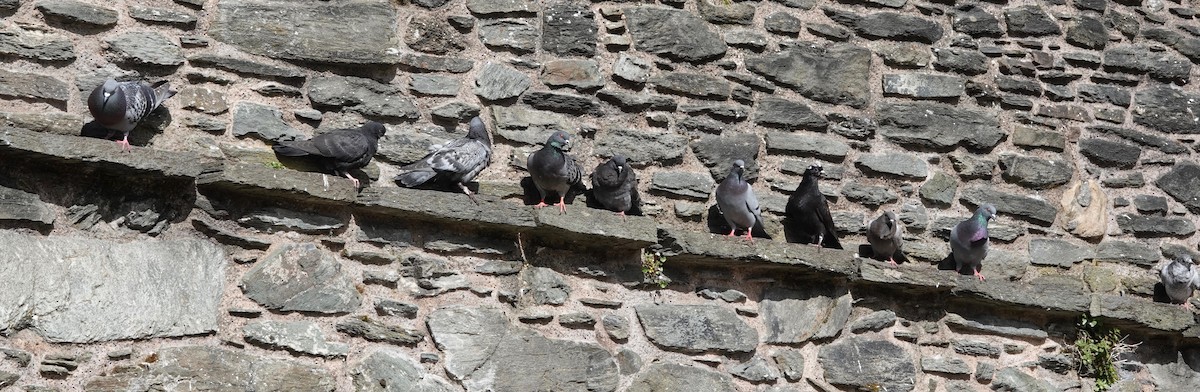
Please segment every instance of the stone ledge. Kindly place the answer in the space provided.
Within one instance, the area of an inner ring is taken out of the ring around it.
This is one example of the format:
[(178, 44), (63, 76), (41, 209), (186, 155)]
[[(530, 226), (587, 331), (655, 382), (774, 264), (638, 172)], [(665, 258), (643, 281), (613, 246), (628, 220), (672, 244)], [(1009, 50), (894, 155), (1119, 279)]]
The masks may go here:
[(330, 204), (341, 202), (347, 203), (355, 200), (355, 189), (347, 179), (330, 175), (272, 168), (262, 164), (228, 162), (214, 170), (207, 171), (196, 177), (197, 187), (208, 189), (219, 189), (262, 196), (267, 196), (297, 201)]
[(72, 164), (85, 164), (118, 175), (129, 175), (130, 171), (174, 178), (195, 178), (218, 162), (192, 153), (168, 151), (133, 146), (133, 151), (129, 153), (123, 151), (111, 141), (100, 139), (76, 136), (68, 136), (32, 131), (20, 128), (6, 127), (0, 130), (0, 156), (16, 159), (24, 158), (47, 165)]
[(857, 277), (859, 268), (851, 251), (843, 250), (820, 248), (798, 244), (780, 243), (770, 240), (760, 239), (752, 244), (740, 238), (729, 238), (716, 234), (687, 231), (675, 228), (659, 227), (659, 242), (672, 262), (679, 261), (688, 263), (713, 264), (732, 267), (745, 265), (785, 267), (799, 267), (816, 272), (831, 272), (842, 276)]

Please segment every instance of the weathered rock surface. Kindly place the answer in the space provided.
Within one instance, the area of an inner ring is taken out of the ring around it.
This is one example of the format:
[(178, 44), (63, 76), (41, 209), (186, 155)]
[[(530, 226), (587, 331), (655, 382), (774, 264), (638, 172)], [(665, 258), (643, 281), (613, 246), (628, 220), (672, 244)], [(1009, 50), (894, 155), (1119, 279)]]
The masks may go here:
[[(513, 325), (500, 309), (489, 307), (446, 307), (435, 311), (426, 319), (435, 343), (446, 353), (446, 371), (452, 377), (461, 381), (470, 390), (569, 390), (614, 391), (619, 381), (617, 363), (609, 352), (595, 344), (546, 338), (531, 330)], [(523, 366), (511, 366), (520, 362)]]
[(1190, 211), (1194, 214), (1200, 213), (1200, 166), (1191, 163), (1177, 165), (1157, 180), (1155, 184), (1178, 202), (1182, 203)]
[(871, 52), (864, 48), (846, 44), (835, 44), (828, 47), (798, 43), (799, 45), (775, 54), (747, 58), (745, 63), (748, 70), (762, 75), (773, 82), (793, 88), (803, 96), (822, 102), (847, 105), (858, 108), (864, 107), (868, 103), (870, 87), (868, 86)]
[(49, 204), (44, 202), (35, 194), (16, 189), (0, 186), (0, 222), (16, 222), (22, 224), (30, 224), (41, 227), (51, 226), (56, 218), (54, 213)]
[(72, 41), (64, 36), (46, 31), (31, 29), (27, 29), (17, 25), (11, 25), (0, 29), (0, 54), (9, 55), (40, 61), (56, 62), (71, 61), (77, 57)]
[(268, 309), (286, 312), (298, 311), (331, 314), (350, 312), (358, 308), (361, 302), (361, 297), (347, 274), (343, 272), (340, 264), (332, 253), (318, 248), (312, 243), (289, 243), (276, 246), (270, 253), (263, 256), (241, 279), (241, 287), (246, 296)]
[(937, 150), (948, 150), (960, 145), (973, 149), (988, 150), (996, 146), (1005, 135), (995, 117), (987, 114), (938, 103), (905, 103), (891, 104), (880, 104), (879, 117), (880, 133), (889, 140), (902, 145)]
[(68, 84), (56, 78), (44, 74), (16, 72), (0, 69), (0, 96), (5, 96), (23, 99), (44, 100), (59, 102), (66, 102), (70, 96), (70, 88)]
[(597, 29), (592, 10), (580, 4), (561, 3), (548, 5), (543, 11), (542, 36), (541, 46), (545, 51), (561, 56), (573, 56), (592, 57), (595, 53)]
[(634, 307), (642, 326), (651, 342), (668, 349), (686, 352), (701, 352), (712, 350), (729, 353), (752, 352), (758, 343), (758, 333), (738, 317), (732, 309), (709, 305), (646, 305)]
[(324, 333), (316, 323), (309, 321), (274, 321), (268, 320), (249, 323), (243, 327), (243, 333), (246, 341), (267, 346), (316, 356), (331, 357), (346, 356), (350, 348), (348, 344), (328, 341)]
[(308, 85), (308, 96), (314, 106), (341, 107), (369, 116), (385, 117), (414, 120), (420, 117), (414, 102), (397, 86), (380, 83), (370, 79), (346, 76), (323, 76), (313, 78)]
[(370, 353), (357, 365), (352, 369), (351, 377), (356, 391), (416, 392), (450, 392), (460, 390), (443, 378), (428, 372), (415, 360), (398, 350), (383, 348)]
[[(218, 3), (210, 31), (211, 36), (247, 52), (279, 59), (338, 64), (399, 64), (399, 56), (388, 49), (397, 47), (398, 40), (394, 25), (397, 17), (395, 8), (387, 0), (370, 0), (342, 3), (328, 3), (324, 2), (300, 4), (282, 3), (260, 0), (226, 0)], [(346, 16), (353, 16), (353, 23), (347, 23)]]
[(835, 385), (842, 385), (865, 388), (872, 384), (880, 385), (890, 391), (910, 391), (914, 389), (914, 378), (916, 374), (916, 365), (910, 354), (894, 343), (884, 340), (875, 340), (856, 336), (843, 339), (820, 348), (818, 358), (823, 369), (826, 381)]
[(674, 363), (656, 363), (649, 366), (635, 377), (627, 391), (632, 392), (681, 392), (696, 391), (731, 392), (736, 391), (732, 382), (732, 378), (725, 374), (704, 369), (699, 367), (682, 365)]
[(508, 66), (489, 62), (481, 71), (475, 82), (475, 93), (481, 98), (487, 100), (500, 100), (515, 97), (519, 95), (531, 86), (532, 82), (528, 76)]
[(0, 297), (7, 306), (0, 310), (0, 330), (8, 334), (28, 325), (49, 342), (86, 343), (126, 339), (187, 336), (216, 331), (227, 262), (224, 250), (208, 242), (196, 240), (147, 240), (122, 243), (70, 236), (36, 237), (0, 231), (0, 240), (8, 250), (0, 258), (0, 282), (8, 289), (0, 291)]
[(149, 369), (143, 372), (121, 372), (98, 378), (88, 383), (83, 389), (101, 391), (145, 390), (165, 386), (178, 385), (182, 388), (201, 386), (215, 390), (329, 392), (336, 390), (334, 377), (324, 368), (289, 360), (275, 359), (216, 347), (184, 346), (164, 348), (155, 353), (156, 360), (148, 365)]
[(630, 161), (630, 165), (643, 166), (657, 162), (671, 162), (681, 159), (687, 147), (687, 138), (675, 133), (646, 129), (614, 128), (599, 134), (596, 138), (596, 153), (602, 156), (611, 156), (617, 153), (623, 154)]
[(634, 7), (624, 10), (629, 30), (634, 40), (634, 47), (641, 51), (657, 54), (675, 60), (689, 62), (703, 62), (713, 60), (726, 54), (727, 46), (720, 36), (709, 28), (706, 22), (694, 14), (686, 11), (652, 7)]
[(276, 107), (245, 101), (238, 103), (235, 107), (233, 116), (232, 133), (236, 137), (251, 136), (274, 142), (305, 139), (306, 137), (283, 121), (282, 114)]
[(78, 24), (88, 27), (97, 28), (114, 26), (118, 21), (118, 12), (110, 8), (95, 6), (81, 1), (71, 0), (43, 0), (37, 2), (37, 9), (48, 19), (60, 21), (69, 24)]

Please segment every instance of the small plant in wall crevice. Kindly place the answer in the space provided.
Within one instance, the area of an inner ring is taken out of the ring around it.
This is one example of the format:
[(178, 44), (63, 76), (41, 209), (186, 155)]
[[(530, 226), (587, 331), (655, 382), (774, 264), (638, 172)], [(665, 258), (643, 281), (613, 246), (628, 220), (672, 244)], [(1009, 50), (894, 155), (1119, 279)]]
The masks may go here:
[(1119, 358), (1124, 354), (1131, 352), (1141, 343), (1129, 344), (1125, 343), (1126, 336), (1122, 335), (1119, 329), (1105, 326), (1098, 321), (1085, 315), (1081, 319), (1077, 325), (1077, 332), (1076, 339), (1072, 347), (1073, 353), (1079, 360), (1079, 375), (1095, 378), (1096, 390), (1102, 391), (1107, 389), (1119, 380), (1118, 365), (1123, 361)]
[(652, 252), (643, 252), (642, 257), (642, 270), (645, 283), (657, 285), (659, 289), (666, 288), (671, 281), (664, 273), (663, 266), (668, 259), (659, 251)]

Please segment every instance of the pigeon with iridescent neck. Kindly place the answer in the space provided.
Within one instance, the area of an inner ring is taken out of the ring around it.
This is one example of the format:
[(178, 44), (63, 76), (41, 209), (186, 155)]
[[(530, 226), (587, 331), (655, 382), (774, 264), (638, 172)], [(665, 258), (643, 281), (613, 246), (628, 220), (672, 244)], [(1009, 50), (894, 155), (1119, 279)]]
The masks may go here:
[(972, 217), (957, 224), (950, 232), (950, 242), (952, 254), (958, 271), (962, 271), (964, 267), (969, 267), (975, 276), (981, 281), (985, 279), (981, 272), (981, 263), (986, 257), (988, 252), (989, 240), (987, 227), (989, 222), (996, 214), (996, 208), (988, 203), (978, 207)]
[(559, 198), (557, 205), (561, 213), (566, 213), (566, 194), (573, 189), (582, 188), (582, 174), (579, 166), (574, 157), (564, 153), (571, 148), (570, 135), (562, 131), (554, 131), (542, 148), (527, 157), (527, 168), (539, 193), (540, 201), (534, 208), (539, 208), (547, 206), (545, 200), (550, 192), (555, 192)]
[(1200, 276), (1197, 271), (1190, 256), (1184, 255), (1161, 267), (1159, 274), (1161, 281), (1164, 286), (1166, 293), (1173, 303), (1182, 303), (1182, 306), (1189, 309), (1193, 306), (1188, 302), (1193, 293), (1194, 288), (1200, 286)]
[(118, 82), (113, 79), (108, 79), (101, 85), (96, 87), (90, 94), (87, 101), (89, 112), (98, 124), (110, 130), (109, 137), (114, 132), (118, 131), (123, 133), (123, 138), (116, 143), (125, 151), (132, 151), (128, 139), (131, 131), (154, 110), (176, 93), (165, 80), (152, 85), (144, 81), (134, 81)]
[(752, 231), (756, 226), (762, 228), (762, 218), (759, 204), (751, 185), (744, 180), (745, 165), (744, 161), (739, 159), (734, 161), (729, 174), (716, 188), (715, 195), (717, 206), (731, 229), (728, 236), (734, 236), (736, 231), (743, 228), (746, 230), (745, 239), (753, 242)]
[(889, 264), (896, 265), (894, 257), (900, 251), (902, 243), (901, 232), (901, 228), (897, 221), (895, 214), (890, 211), (885, 211), (883, 214), (871, 222), (868, 228), (867, 239), (872, 248), (874, 258), (880, 260), (886, 260)]

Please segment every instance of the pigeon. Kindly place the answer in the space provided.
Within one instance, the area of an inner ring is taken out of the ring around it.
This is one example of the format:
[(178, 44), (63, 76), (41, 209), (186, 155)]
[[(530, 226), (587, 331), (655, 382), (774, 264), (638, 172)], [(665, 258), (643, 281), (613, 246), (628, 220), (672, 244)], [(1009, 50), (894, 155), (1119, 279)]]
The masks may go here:
[(1191, 257), (1187, 255), (1183, 255), (1161, 268), (1159, 273), (1161, 281), (1169, 298), (1174, 302), (1182, 302), (1182, 306), (1186, 308), (1192, 307), (1189, 301), (1195, 287), (1200, 286), (1200, 276), (1195, 268)]
[(896, 265), (894, 255), (900, 251), (902, 243), (901, 232), (901, 226), (897, 223), (895, 214), (890, 211), (886, 211), (870, 223), (867, 234), (867, 239), (873, 251), (873, 257), (882, 261), (885, 257), (889, 264)]
[(996, 208), (988, 203), (978, 207), (972, 217), (957, 224), (950, 232), (950, 242), (952, 254), (958, 271), (962, 271), (964, 266), (970, 267), (975, 276), (981, 281), (986, 280), (980, 271), (982, 261), (987, 255), (989, 240), (987, 226), (989, 222), (996, 214)]
[(465, 184), (471, 181), (489, 165), (491, 156), (491, 140), (483, 121), (478, 117), (474, 117), (469, 124), (469, 130), (466, 137), (457, 139), (445, 144), (431, 146), (427, 155), (418, 161), (401, 168), (401, 172), (394, 180), (404, 187), (414, 187), (431, 182), (441, 182), (453, 184), (460, 188), (475, 204), (479, 204), (472, 192)]
[(753, 241), (752, 232), (755, 226), (761, 227), (762, 221), (760, 207), (752, 188), (743, 178), (745, 167), (744, 160), (734, 160), (730, 173), (717, 187), (715, 193), (717, 206), (731, 229), (729, 236), (733, 236), (737, 229), (746, 228), (745, 240)]
[(788, 219), (788, 225), (807, 243), (828, 248), (842, 249), (836, 234), (832, 217), (829, 210), (827, 201), (819, 189), (818, 184), (819, 177), (823, 177), (823, 167), (819, 164), (814, 164), (807, 168), (799, 185), (790, 197), (786, 206), (785, 214)]
[(110, 138), (113, 132), (118, 131), (123, 132), (123, 138), (116, 143), (125, 151), (132, 151), (128, 140), (129, 134), (136, 126), (140, 122), (165, 101), (176, 93), (165, 80), (152, 85), (144, 81), (131, 81), (119, 82), (110, 78), (92, 91), (88, 98), (88, 108), (96, 123), (110, 130)]
[(545, 199), (548, 192), (556, 192), (560, 199), (555, 205), (559, 207), (561, 214), (566, 212), (565, 196), (573, 188), (582, 188), (582, 174), (578, 164), (572, 156), (563, 153), (570, 150), (570, 136), (562, 131), (555, 131), (548, 139), (545, 145), (539, 150), (528, 156), (527, 161), (527, 168), (539, 193), (540, 201), (534, 208), (541, 208), (547, 206)]
[(339, 129), (319, 134), (308, 140), (296, 141), (283, 141), (273, 146), (273, 150), (280, 155), (292, 157), (309, 157), (317, 160), (324, 170), (331, 171), (336, 175), (346, 177), (352, 181), (357, 190), (360, 186), (360, 181), (347, 173), (351, 170), (362, 168), (368, 164), (378, 149), (378, 141), (386, 132), (384, 125), (373, 121), (369, 121), (359, 128), (349, 129)]
[(591, 175), (592, 189), (592, 194), (603, 207), (615, 212), (623, 217), (627, 212), (640, 208), (640, 198), (637, 188), (638, 180), (635, 172), (628, 164), (625, 157), (620, 154), (614, 154), (609, 160), (597, 166)]

